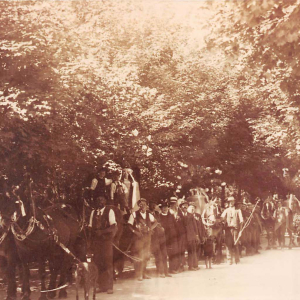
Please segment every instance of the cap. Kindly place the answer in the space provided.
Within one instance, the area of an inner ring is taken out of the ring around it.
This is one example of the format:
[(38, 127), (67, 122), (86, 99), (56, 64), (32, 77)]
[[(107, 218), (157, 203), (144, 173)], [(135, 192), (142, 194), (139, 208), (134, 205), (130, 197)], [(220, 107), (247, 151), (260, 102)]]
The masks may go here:
[(138, 200), (137, 205), (139, 206), (142, 202), (146, 202), (144, 203), (148, 204), (147, 200), (143, 198), (139, 199), (141, 200)]
[(229, 196), (231, 197), (228, 197), (227, 202), (231, 202), (234, 201), (235, 203), (235, 198), (233, 196)]
[(187, 201), (183, 201), (179, 206), (180, 208), (184, 205), (188, 206), (188, 202)]
[(159, 204), (159, 206), (160, 208), (164, 207), (168, 207), (169, 205), (167, 199), (163, 200), (161, 200)]
[(177, 198), (175, 197), (171, 197), (170, 199), (170, 203), (177, 203)]
[(190, 202), (189, 205), (190, 206), (194, 206), (192, 207), (196, 208), (196, 204), (194, 202)]

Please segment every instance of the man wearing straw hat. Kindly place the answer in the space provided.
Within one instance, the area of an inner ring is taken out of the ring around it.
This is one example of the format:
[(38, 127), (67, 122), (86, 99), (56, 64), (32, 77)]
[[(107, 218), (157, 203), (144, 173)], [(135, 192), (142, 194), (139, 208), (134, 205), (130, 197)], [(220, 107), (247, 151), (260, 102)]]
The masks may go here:
[(235, 198), (231, 196), (227, 200), (229, 206), (224, 211), (221, 216), (221, 217), (225, 222), (225, 241), (227, 253), (227, 259), (229, 264), (232, 265), (233, 261), (233, 255), (235, 256), (235, 260), (236, 264), (240, 261), (238, 245), (235, 245), (236, 241), (237, 241), (240, 229), (242, 228), (243, 218), (242, 214), (240, 210), (235, 208)]

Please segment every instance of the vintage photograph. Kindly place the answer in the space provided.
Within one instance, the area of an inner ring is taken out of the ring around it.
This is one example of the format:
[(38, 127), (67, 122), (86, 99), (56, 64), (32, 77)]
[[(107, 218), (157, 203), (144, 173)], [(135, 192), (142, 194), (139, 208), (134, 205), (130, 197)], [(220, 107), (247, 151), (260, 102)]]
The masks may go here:
[(0, 0), (0, 300), (36, 300), (59, 299), (82, 300), (294, 300), (299, 299), (300, 258), (300, 105), (300, 0)]

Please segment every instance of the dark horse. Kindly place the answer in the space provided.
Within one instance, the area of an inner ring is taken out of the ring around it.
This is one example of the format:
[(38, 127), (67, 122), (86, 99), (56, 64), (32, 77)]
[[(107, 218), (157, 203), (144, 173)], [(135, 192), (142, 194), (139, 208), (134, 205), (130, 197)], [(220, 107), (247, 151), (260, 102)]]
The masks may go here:
[[(8, 261), (8, 270), (15, 270), (16, 263), (16, 259), (19, 258), (22, 266), (22, 300), (30, 300), (30, 278), (29, 263), (33, 261), (39, 262), (39, 273), (41, 281), (41, 290), (46, 290), (45, 279), (46, 275), (45, 268), (45, 262), (49, 261), (49, 268), (51, 273), (49, 287), (50, 290), (56, 288), (56, 279), (59, 272), (60, 276), (59, 286), (65, 286), (67, 275), (72, 263), (73, 258), (62, 249), (58, 244), (64, 245), (73, 253), (73, 247), (77, 238), (80, 228), (76, 213), (71, 207), (64, 205), (54, 205), (44, 210), (36, 206), (35, 202), (31, 196), (31, 180), (26, 183), (27, 189), (22, 198), (24, 204), (18, 195), (14, 194), (17, 198), (17, 202), (10, 199), (1, 204), (1, 211), (4, 223), (10, 224), (11, 232), (9, 241), (8, 250), (17, 254)], [(7, 299), (16, 299), (16, 284), (15, 271), (8, 272), (8, 280)], [(59, 297), (67, 297), (66, 288), (60, 290)], [(47, 299), (46, 293), (41, 293), (40, 299)], [(48, 297), (54, 297), (56, 293), (49, 293)]]

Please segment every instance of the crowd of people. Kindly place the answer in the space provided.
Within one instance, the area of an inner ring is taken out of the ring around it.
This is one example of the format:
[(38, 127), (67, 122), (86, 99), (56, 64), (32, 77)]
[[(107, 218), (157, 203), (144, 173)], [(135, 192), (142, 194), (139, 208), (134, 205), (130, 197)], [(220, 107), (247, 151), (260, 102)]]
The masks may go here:
[[(98, 225), (90, 225), (95, 229), (100, 230), (101, 234), (94, 247), (95, 261), (101, 274), (99, 284), (101, 292), (113, 293), (113, 243), (118, 224), (117, 209), (121, 211), (127, 227), (132, 234), (131, 253), (136, 258), (135, 269), (137, 280), (150, 279), (147, 269), (147, 264), (152, 253), (153, 254), (158, 276), (162, 278), (170, 277), (186, 270), (193, 271), (199, 270), (199, 260), (205, 258), (206, 268), (211, 268), (214, 259), (216, 262), (217, 246), (222, 253), (222, 245), (225, 244), (228, 264), (240, 263), (240, 253), (244, 246), (249, 245), (254, 248), (254, 253), (259, 253), (260, 245), (260, 238), (264, 225), (264, 219), (261, 215), (261, 205), (253, 204), (247, 201), (236, 203), (236, 199), (232, 195), (227, 198), (223, 208), (218, 198), (207, 198), (207, 202), (201, 213), (197, 213), (197, 204), (174, 196), (157, 202), (141, 198), (134, 209), (125, 197), (128, 192), (128, 187), (122, 180), (121, 173), (116, 174), (111, 181), (105, 177), (105, 170), (101, 170), (98, 177), (93, 178), (90, 188), (90, 198), (97, 207), (99, 203)], [(277, 216), (282, 216), (282, 201), (277, 201), (272, 212), (272, 219), (277, 221)], [(282, 247), (286, 227), (282, 227), (274, 233), (273, 242), (277, 239)], [(250, 231), (249, 222), (254, 226)]]
[[(300, 229), (300, 208), (299, 201), (294, 197), (290, 196), (284, 201), (277, 196), (269, 197), (263, 201), (256, 201), (252, 203), (243, 198), (239, 201), (230, 193), (223, 199), (205, 194), (205, 199), (203, 203), (197, 202), (198, 197), (195, 193), (195, 189), (190, 190), (190, 196), (177, 197), (176, 193), (167, 199), (156, 201), (152, 199), (147, 200), (140, 197), (132, 172), (129, 168), (113, 174), (108, 179), (104, 167), (91, 179), (83, 194), (84, 212), (88, 233), (89, 241), (87, 245), (86, 257), (93, 256), (93, 260), (98, 270), (98, 291), (112, 294), (116, 269), (116, 257), (127, 256), (133, 261), (137, 280), (142, 281), (151, 277), (146, 268), (152, 254), (154, 258), (158, 277), (163, 278), (186, 271), (199, 271), (199, 261), (204, 260), (206, 268), (212, 268), (212, 263), (223, 263), (222, 249), (225, 245), (227, 261), (229, 265), (240, 262), (241, 252), (245, 249), (247, 254), (259, 253), (261, 233), (265, 230), (267, 234), (268, 249), (277, 247), (277, 242), (280, 247), (285, 247), (285, 235), (287, 231), (290, 236), (289, 248), (293, 246), (293, 238), (292, 223)], [(125, 240), (126, 248), (121, 247), (120, 239)], [(4, 196), (9, 194), (2, 192)]]

